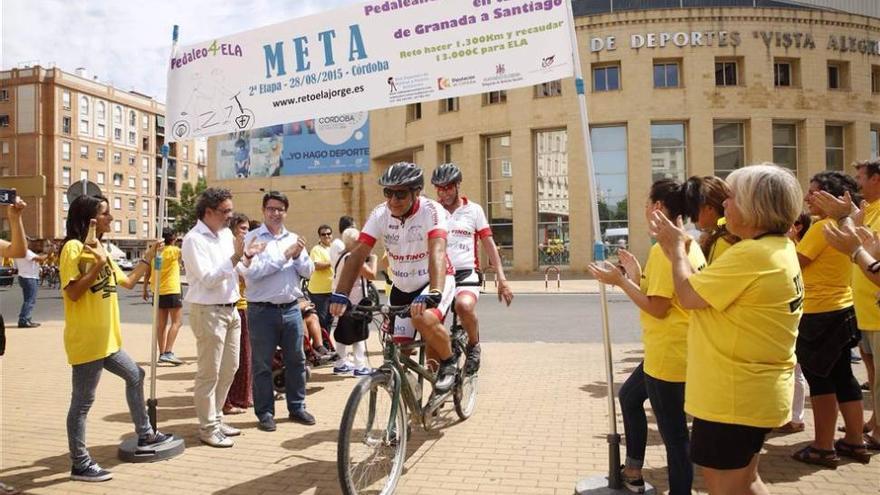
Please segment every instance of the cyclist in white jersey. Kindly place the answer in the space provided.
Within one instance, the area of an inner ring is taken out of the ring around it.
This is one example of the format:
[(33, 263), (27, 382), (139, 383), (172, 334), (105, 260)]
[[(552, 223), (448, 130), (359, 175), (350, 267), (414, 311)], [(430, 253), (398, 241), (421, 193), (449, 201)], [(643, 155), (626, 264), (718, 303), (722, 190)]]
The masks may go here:
[(480, 364), (479, 325), (475, 311), (475, 307), (480, 295), (481, 281), (476, 240), (479, 238), (491, 264), (496, 270), (498, 283), (497, 287), (498, 299), (510, 305), (514, 297), (508, 285), (491, 229), (482, 207), (460, 195), (459, 187), (463, 177), (459, 167), (451, 163), (439, 165), (433, 172), (431, 182), (435, 186), (439, 202), (451, 215), (448, 227), (447, 246), (447, 254), (454, 268), (456, 284), (455, 295), (455, 310), (468, 336), (466, 373), (471, 374), (478, 372)]
[(434, 388), (439, 394), (451, 390), (455, 380), (455, 369), (449, 335), (443, 324), (444, 316), (452, 301), (455, 284), (451, 265), (447, 260), (446, 245), (448, 213), (436, 202), (420, 195), (424, 182), (423, 172), (415, 164), (403, 162), (391, 165), (379, 179), (386, 201), (375, 208), (365, 223), (358, 241), (342, 271), (335, 291), (331, 296), (331, 315), (341, 316), (351, 304), (348, 295), (362, 265), (378, 239), (382, 240), (388, 253), (394, 284), (389, 299), (391, 305), (411, 304), (411, 318), (396, 317), (393, 337), (399, 342), (413, 339), (415, 329), (426, 342), (430, 357), (435, 357), (439, 362), (437, 378)]

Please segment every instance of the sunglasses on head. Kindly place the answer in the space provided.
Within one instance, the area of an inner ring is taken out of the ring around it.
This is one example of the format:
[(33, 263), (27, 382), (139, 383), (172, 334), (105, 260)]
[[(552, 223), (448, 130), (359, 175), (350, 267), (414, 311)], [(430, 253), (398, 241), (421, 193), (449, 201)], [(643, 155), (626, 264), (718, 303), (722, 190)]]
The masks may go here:
[(385, 198), (389, 199), (393, 197), (398, 200), (403, 200), (407, 198), (412, 191), (407, 189), (408, 190), (395, 190), (388, 188), (383, 188), (383, 194)]

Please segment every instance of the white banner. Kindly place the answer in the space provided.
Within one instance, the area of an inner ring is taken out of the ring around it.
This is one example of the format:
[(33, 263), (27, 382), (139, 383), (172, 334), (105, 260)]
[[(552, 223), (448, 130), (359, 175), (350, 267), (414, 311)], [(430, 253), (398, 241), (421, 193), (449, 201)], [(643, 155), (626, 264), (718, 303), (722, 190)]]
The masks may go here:
[(216, 135), (332, 115), (508, 89), (571, 77), (573, 69), (565, 0), (376, 0), (225, 37), (179, 48), (169, 62), (167, 104), (167, 120), (172, 141), (194, 137)]

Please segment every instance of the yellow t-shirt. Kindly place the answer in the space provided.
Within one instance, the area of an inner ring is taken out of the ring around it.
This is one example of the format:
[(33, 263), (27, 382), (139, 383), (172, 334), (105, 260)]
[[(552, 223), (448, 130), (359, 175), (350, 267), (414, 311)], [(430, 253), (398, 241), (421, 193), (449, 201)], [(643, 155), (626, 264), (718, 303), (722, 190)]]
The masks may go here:
[[(326, 269), (314, 271), (309, 281), (309, 292), (317, 294), (328, 294), (332, 292), (333, 270), (332, 266)], [(331, 261), (329, 250), (322, 245), (318, 244), (313, 247), (310, 253), (310, 257), (313, 262), (317, 262), (330, 263)]]
[[(180, 264), (181, 250), (178, 246), (167, 246), (163, 248), (161, 255), (162, 261), (159, 291), (159, 295), (181, 294)], [(152, 288), (155, 281), (155, 271), (151, 271), (150, 286)]]
[(246, 286), (243, 278), (241, 276), (239, 279), (239, 292), (241, 297), (236, 304), (236, 308), (240, 310), (247, 310), (247, 301), (245, 296), (245, 292)]
[(83, 244), (75, 239), (65, 243), (60, 256), (60, 277), (65, 314), (64, 342), (69, 364), (73, 365), (86, 363), (105, 358), (121, 349), (120, 319), (117, 292), (117, 279), (126, 278), (125, 273), (110, 259), (90, 288), (76, 301), (70, 299), (64, 289), (71, 282), (78, 279), (81, 275), (79, 268), (80, 256), (83, 252)]
[(707, 261), (707, 264), (710, 264), (717, 260), (720, 256), (730, 248), (733, 244), (723, 237), (718, 237), (715, 241), (711, 247)]
[[(643, 338), (645, 353), (644, 372), (653, 378), (669, 382), (686, 382), (687, 335), (689, 323), (689, 313), (681, 307), (679, 300), (675, 293), (672, 266), (659, 244), (655, 244), (650, 250), (649, 255), (640, 283), (641, 291), (649, 296), (658, 296), (671, 299), (671, 306), (665, 318), (658, 319), (644, 311), (640, 311), (640, 319), (643, 330)], [(705, 265), (704, 255), (696, 242), (691, 242), (687, 257), (695, 270), (701, 270)]]
[(804, 313), (810, 314), (836, 311), (853, 305), (853, 299), (851, 285), (852, 279), (851, 262), (848, 256), (829, 246), (824, 236), (823, 231), (824, 225), (835, 221), (827, 218), (813, 223), (796, 247), (798, 253), (812, 261), (802, 269), (805, 290), (804, 301)]
[(688, 361), (685, 402), (685, 411), (703, 420), (765, 428), (777, 427), (789, 420), (793, 390), (794, 351), (798, 325), (802, 312), (803, 284), (794, 244), (786, 236), (774, 235), (740, 242), (730, 247), (725, 255), (689, 279), (691, 286), (711, 306), (691, 311), (691, 323), (688, 336)]
[[(880, 309), (877, 305), (877, 293), (880, 288), (864, 275), (858, 265), (852, 264), (852, 281), (854, 308), (859, 329), (863, 331), (880, 331)], [(876, 200), (866, 207), (864, 219), (864, 225), (872, 231), (880, 231), (880, 200)]]

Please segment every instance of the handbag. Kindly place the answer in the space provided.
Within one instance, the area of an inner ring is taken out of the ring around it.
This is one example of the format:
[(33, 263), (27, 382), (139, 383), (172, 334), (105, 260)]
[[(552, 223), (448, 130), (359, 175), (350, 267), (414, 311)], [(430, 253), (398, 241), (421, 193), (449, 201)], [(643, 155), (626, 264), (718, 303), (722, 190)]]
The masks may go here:
[[(348, 311), (338, 318), (333, 336), (337, 342), (346, 345), (351, 345), (357, 342), (366, 340), (369, 336), (369, 324), (372, 319), (365, 315), (353, 315), (351, 311)], [(363, 294), (368, 295), (368, 289), (364, 277), (359, 276)], [(340, 256), (334, 269), (337, 274), (340, 262), (347, 257), (348, 252), (344, 252)], [(368, 296), (358, 302), (358, 305), (374, 305)]]

